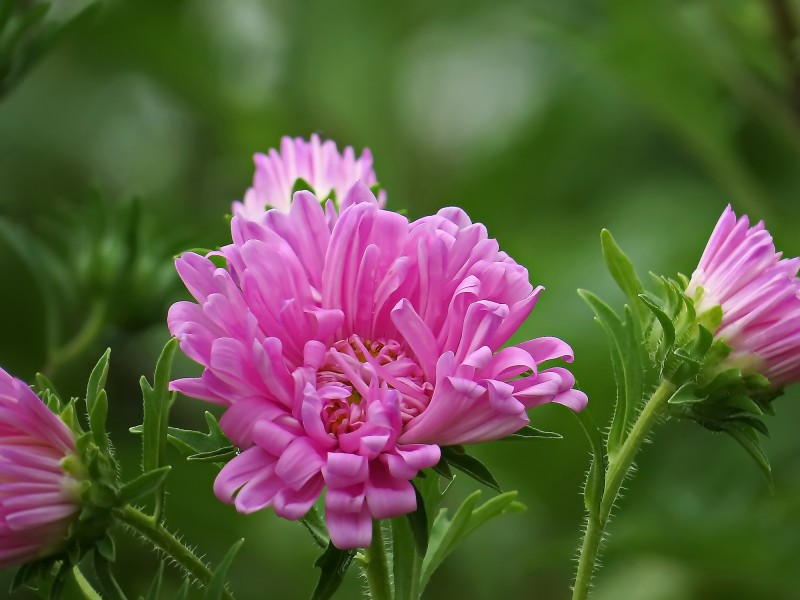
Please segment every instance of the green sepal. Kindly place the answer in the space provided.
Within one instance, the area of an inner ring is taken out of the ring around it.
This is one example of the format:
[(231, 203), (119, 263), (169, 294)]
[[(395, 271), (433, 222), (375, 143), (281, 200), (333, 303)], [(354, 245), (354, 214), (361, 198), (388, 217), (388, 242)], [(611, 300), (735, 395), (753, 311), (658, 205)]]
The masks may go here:
[(478, 459), (466, 453), (462, 446), (443, 446), (441, 450), (442, 459), (450, 466), (456, 468), (474, 479), (480, 483), (500, 493), (503, 492), (499, 484), (486, 466)]
[(552, 432), (534, 428), (531, 426), (526, 426), (516, 432), (498, 440), (499, 441), (528, 441), (546, 439), (563, 439), (562, 435), (556, 432)]
[(666, 353), (671, 350), (674, 344), (676, 335), (675, 328), (672, 319), (659, 304), (658, 300), (646, 293), (642, 293), (639, 297), (645, 305), (646, 305), (656, 318), (661, 326), (662, 337), (658, 347), (659, 357), (662, 361), (666, 357)]
[(327, 547), (320, 557), (315, 561), (314, 566), (321, 570), (318, 582), (311, 596), (311, 600), (326, 600), (332, 597), (340, 586), (347, 571), (355, 555), (355, 550), (341, 550), (329, 542)]
[(300, 521), (306, 528), (309, 532), (317, 545), (324, 549), (329, 543), (329, 534), (323, 518), (321, 516), (315, 506), (312, 506), (307, 513)]
[(231, 546), (214, 572), (210, 581), (207, 585), (204, 596), (204, 600), (222, 600), (226, 585), (225, 581), (227, 576), (227, 573), (237, 553), (244, 542), (244, 539), (240, 539)]
[(56, 558), (49, 557), (24, 564), (17, 569), (11, 584), (9, 591), (13, 593), (25, 586), (33, 587), (39, 579), (47, 578), (52, 571)]
[(171, 466), (165, 466), (160, 468), (145, 472), (133, 480), (123, 485), (120, 489), (117, 495), (117, 502), (122, 506), (129, 504), (156, 491), (161, 486), (171, 470)]
[(771, 493), (774, 493), (774, 485), (771, 470), (771, 466), (768, 458), (755, 431), (752, 428), (735, 423), (723, 427), (723, 430), (741, 445), (747, 452), (755, 462), (767, 483)]
[(106, 535), (98, 540), (95, 545), (95, 551), (99, 553), (103, 557), (110, 562), (114, 562), (116, 559), (116, 546), (113, 538), (108, 532)]
[(106, 428), (106, 420), (108, 412), (108, 405), (106, 393), (104, 389), (109, 367), (110, 351), (109, 347), (101, 357), (93, 369), (90, 375), (85, 399), (90, 430), (97, 446), (102, 450), (108, 450), (109, 444)]
[(452, 519), (448, 518), (448, 510), (444, 508), (440, 510), (432, 526), (429, 539), (428, 550), (423, 560), (420, 582), (420, 591), (424, 590), (432, 575), (457, 545), (478, 528), (490, 520), (501, 515), (525, 511), (525, 506), (516, 501), (517, 491), (511, 491), (496, 496), (477, 508), (474, 508), (481, 494), (480, 490), (476, 490), (466, 498), (455, 513)]

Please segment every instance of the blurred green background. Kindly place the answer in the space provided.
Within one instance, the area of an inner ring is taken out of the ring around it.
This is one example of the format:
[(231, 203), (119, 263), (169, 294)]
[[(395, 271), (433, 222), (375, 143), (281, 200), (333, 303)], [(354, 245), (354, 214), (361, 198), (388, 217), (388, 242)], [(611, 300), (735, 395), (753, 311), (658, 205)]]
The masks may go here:
[[(312, 131), (358, 149), (369, 146), (392, 209), (406, 209), (412, 219), (456, 203), (488, 227), (503, 249), (529, 268), (532, 282), (548, 288), (518, 338), (552, 334), (566, 339), (577, 352), (573, 370), (590, 397), (590, 410), (600, 423), (608, 419), (614, 392), (604, 338), (574, 291), (581, 286), (621, 304), (599, 254), (599, 229), (608, 227), (642, 272), (690, 274), (725, 203), (766, 223), (786, 255), (800, 255), (800, 41), (796, 35), (800, 3), (786, 0), (536, 0), (371, 2), (367, 0), (131, 0), (105, 1), (95, 17), (75, 28), (0, 100), (0, 210), (18, 235), (46, 239), (82, 276), (43, 300), (36, 254), (21, 255), (7, 236), (0, 243), (0, 365), (26, 379), (45, 366), (46, 309), (64, 312), (64, 339), (77, 332), (93, 307), (105, 305), (89, 351), (54, 368), (54, 380), (66, 394), (80, 395), (91, 366), (106, 345), (113, 348), (109, 388), (114, 439), (128, 475), (138, 468), (138, 442), (126, 429), (142, 419), (137, 377), (150, 373), (167, 334), (164, 318), (169, 303), (184, 295), (170, 263), (172, 253), (226, 242), (225, 214), (251, 183), (253, 154), (277, 145), (282, 134), (307, 137)], [(681, 422), (662, 426), (644, 453), (609, 533), (594, 600), (800, 599), (800, 405), (795, 387), (778, 401), (766, 446), (773, 463), (776, 493), (771, 496), (757, 469), (734, 442)], [(507, 489), (519, 488), (527, 513), (504, 517), (471, 538), (436, 575), (426, 597), (471, 600), (514, 597), (553, 600), (568, 598), (583, 511), (580, 491), (589, 454), (580, 430), (562, 407), (549, 406), (531, 411), (533, 425), (562, 432), (565, 439), (525, 445), (489, 444), (474, 449)], [(277, 518), (270, 510), (244, 518), (213, 498), (211, 467), (185, 463), (174, 453), (175, 469), (169, 480), (168, 521), (213, 562), (239, 537), (248, 538), (230, 573), (239, 599), (306, 599), (315, 585), (315, 548), (303, 527)], [(120, 549), (119, 575), (130, 597), (145, 593), (157, 559), (128, 537)], [(127, 255), (124, 206), (138, 196), (146, 235), (139, 237), (136, 261), (114, 258)], [(178, 425), (200, 424), (205, 403), (180, 397), (172, 414)], [(66, 18), (86, 3), (56, 1), (51, 19)], [(362, 583), (353, 571), (339, 597), (359, 598)], [(85, 232), (99, 211), (114, 216), (93, 223), (94, 238)], [(138, 282), (120, 291), (116, 275)], [(195, 372), (186, 359), (175, 366), (182, 373)]]

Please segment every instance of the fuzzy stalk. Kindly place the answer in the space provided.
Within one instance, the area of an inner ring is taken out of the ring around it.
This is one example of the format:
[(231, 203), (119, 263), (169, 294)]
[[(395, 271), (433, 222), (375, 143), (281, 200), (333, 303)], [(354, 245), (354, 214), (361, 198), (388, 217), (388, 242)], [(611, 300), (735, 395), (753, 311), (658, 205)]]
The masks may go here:
[[(203, 585), (208, 585), (212, 579), (213, 573), (205, 563), (199, 557), (152, 517), (129, 505), (115, 512), (118, 519), (141, 536), (149, 541), (158, 549), (165, 553), (187, 572), (192, 577)], [(232, 594), (225, 589), (222, 596), (227, 600), (233, 600)]]
[(623, 482), (630, 472), (638, 452), (662, 414), (669, 399), (676, 389), (672, 382), (664, 380), (645, 404), (620, 450), (609, 462), (605, 477), (604, 491), (598, 512), (590, 510), (580, 552), (578, 568), (572, 596), (572, 600), (586, 600), (589, 596), (592, 579), (596, 569), (598, 553), (611, 512), (617, 500)]
[(364, 568), (366, 574), (369, 590), (369, 596), (371, 600), (391, 600), (392, 592), (388, 562), (381, 521), (373, 520), (372, 544), (366, 549), (365, 556), (366, 564)]

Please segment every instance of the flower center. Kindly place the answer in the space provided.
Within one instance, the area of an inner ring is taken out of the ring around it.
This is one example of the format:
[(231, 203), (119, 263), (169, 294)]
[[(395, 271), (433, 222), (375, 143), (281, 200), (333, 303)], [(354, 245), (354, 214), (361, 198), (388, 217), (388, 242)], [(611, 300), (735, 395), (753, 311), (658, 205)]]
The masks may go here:
[(373, 341), (363, 340), (357, 335), (335, 342), (328, 352), (325, 362), (317, 373), (317, 387), (323, 400), (321, 415), (326, 431), (334, 436), (357, 430), (365, 421), (369, 403), (362, 401), (379, 388), (387, 387), (400, 393), (400, 406), (401, 420), (405, 423), (421, 413), (427, 406), (433, 391), (433, 385), (425, 380), (422, 370), (412, 355), (407, 354), (405, 347), (395, 340), (380, 339)]

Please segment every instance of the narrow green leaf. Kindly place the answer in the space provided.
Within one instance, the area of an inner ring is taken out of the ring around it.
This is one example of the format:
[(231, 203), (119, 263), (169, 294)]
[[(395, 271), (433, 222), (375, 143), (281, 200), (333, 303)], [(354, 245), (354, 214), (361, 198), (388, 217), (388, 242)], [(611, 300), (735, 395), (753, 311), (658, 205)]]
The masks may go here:
[(190, 587), (190, 583), (188, 579), (184, 579), (183, 583), (179, 589), (176, 595), (175, 600), (188, 600), (189, 591)]
[(584, 492), (585, 505), (590, 514), (597, 515), (602, 501), (605, 483), (606, 457), (604, 452), (601, 433), (588, 410), (584, 408), (582, 412), (568, 411), (577, 419), (584, 431), (589, 442), (590, 450), (592, 454), (592, 461), (587, 476)]
[(477, 508), (473, 510), (467, 526), (459, 534), (456, 543), (462, 540), (487, 522), (495, 517), (505, 514), (524, 512), (526, 509), (525, 505), (517, 501), (518, 491), (509, 491), (488, 500), (483, 504)]
[(398, 517), (391, 520), (392, 533), (394, 600), (419, 600), (419, 580), (421, 573), (422, 558), (417, 551), (415, 540), (409, 520), (404, 517)]
[(232, 446), (229, 446), (208, 452), (203, 452), (191, 455), (187, 457), (187, 461), (200, 462), (225, 463), (235, 457), (237, 453), (236, 447)]
[(332, 597), (342, 583), (345, 574), (352, 562), (355, 552), (354, 550), (343, 550), (339, 549), (330, 542), (328, 546), (321, 556), (315, 561), (314, 566), (319, 568), (321, 571), (318, 582), (311, 596), (311, 600), (326, 600)]
[(420, 590), (424, 590), (432, 575), (447, 557), (469, 535), (495, 517), (525, 510), (525, 506), (516, 501), (517, 491), (512, 491), (501, 494), (489, 500), (479, 507), (474, 509), (480, 495), (480, 489), (466, 498), (455, 514), (452, 520), (447, 519), (447, 509), (441, 509), (434, 523), (430, 537), (428, 551), (423, 560), (421, 577)]
[(417, 552), (422, 556), (426, 554), (428, 546), (429, 526), (424, 498), (415, 485), (414, 488), (416, 497), (417, 509), (413, 512), (406, 515), (413, 534)]
[(594, 313), (596, 320), (604, 331), (608, 339), (609, 349), (616, 386), (616, 400), (607, 442), (609, 455), (613, 456), (619, 451), (627, 435), (629, 427), (635, 418), (637, 407), (642, 398), (643, 380), (643, 368), (641, 356), (642, 344), (629, 307), (626, 307), (626, 320), (624, 324), (615, 311), (593, 293), (586, 290), (578, 290), (578, 293)]
[(685, 384), (678, 388), (668, 400), (668, 404), (678, 406), (688, 404), (696, 404), (706, 400), (707, 396), (703, 395), (699, 395), (696, 384), (691, 382)]
[(638, 301), (639, 295), (645, 291), (632, 263), (615, 241), (611, 233), (605, 228), (601, 232), (601, 246), (604, 259), (607, 267), (614, 280), (629, 300), (631, 305), (634, 309), (642, 326), (646, 323), (646, 312)]
[(499, 484), (486, 466), (478, 459), (463, 452), (459, 452), (450, 447), (441, 447), (442, 456), (449, 465), (463, 472), (482, 484), (498, 492), (503, 492)]
[(428, 551), (423, 559), (422, 572), (420, 582), (420, 590), (424, 590), (431, 576), (442, 563), (454, 547), (454, 543), (462, 529), (466, 528), (474, 506), (481, 494), (481, 490), (477, 490), (466, 498), (453, 516), (452, 520), (447, 517), (447, 509), (441, 509), (434, 522), (429, 539)]
[(57, 570), (51, 581), (51, 586), (49, 592), (49, 596), (50, 600), (58, 600), (61, 598), (62, 592), (68, 576), (71, 572), (71, 566), (66, 560), (59, 565)]
[(244, 542), (244, 539), (240, 539), (231, 546), (214, 572), (211, 580), (206, 587), (204, 596), (204, 600), (222, 600), (226, 585), (227, 573), (237, 553)]
[(563, 436), (558, 433), (537, 429), (530, 426), (526, 426), (514, 433), (498, 440), (499, 441), (527, 441), (545, 439), (562, 439)]
[(111, 570), (110, 563), (98, 553), (94, 551), (94, 565), (97, 576), (102, 588), (101, 590), (104, 600), (128, 600), (116, 580)]
[(432, 470), (440, 476), (452, 481), (454, 476), (446, 460), (442, 459), (437, 464), (432, 467)]
[(300, 519), (301, 523), (305, 526), (317, 544), (322, 548), (326, 548), (329, 543), (329, 535), (324, 520), (313, 505), (306, 515)]
[(95, 443), (102, 449), (108, 449), (108, 440), (105, 426), (108, 410), (107, 396), (104, 388), (108, 373), (111, 348), (104, 353), (91, 372), (87, 386), (86, 399), (85, 399), (90, 427)]
[(164, 481), (171, 470), (171, 466), (165, 466), (142, 474), (135, 479), (122, 486), (118, 493), (118, 497), (119, 505), (123, 506), (131, 503), (157, 490)]
[(164, 564), (163, 559), (159, 564), (159, 566), (156, 575), (149, 589), (148, 594), (146, 600), (159, 600), (161, 597), (161, 590), (163, 578)]
[(169, 391), (169, 385), (172, 361), (177, 347), (177, 338), (172, 338), (167, 342), (162, 351), (157, 362), (152, 387), (143, 376), (140, 382), (143, 397), (142, 466), (144, 473), (157, 469), (163, 465), (163, 456), (166, 447), (169, 413), (176, 394)]

